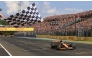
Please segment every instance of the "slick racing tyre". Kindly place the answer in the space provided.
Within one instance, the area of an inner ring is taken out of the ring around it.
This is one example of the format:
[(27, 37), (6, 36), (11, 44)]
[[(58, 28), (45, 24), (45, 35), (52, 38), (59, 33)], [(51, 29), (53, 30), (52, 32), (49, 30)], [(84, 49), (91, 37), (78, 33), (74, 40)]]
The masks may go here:
[(51, 49), (55, 47), (52, 42), (51, 45)]

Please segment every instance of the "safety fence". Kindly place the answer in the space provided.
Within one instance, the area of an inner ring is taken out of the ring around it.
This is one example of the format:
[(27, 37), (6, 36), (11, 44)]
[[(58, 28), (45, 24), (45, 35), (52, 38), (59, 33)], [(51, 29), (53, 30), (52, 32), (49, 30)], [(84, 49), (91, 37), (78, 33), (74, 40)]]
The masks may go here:
[(59, 36), (47, 35), (37, 35), (38, 38), (47, 38), (56, 39), (69, 40), (82, 41), (92, 41), (92, 37), (83, 37), (71, 36)]

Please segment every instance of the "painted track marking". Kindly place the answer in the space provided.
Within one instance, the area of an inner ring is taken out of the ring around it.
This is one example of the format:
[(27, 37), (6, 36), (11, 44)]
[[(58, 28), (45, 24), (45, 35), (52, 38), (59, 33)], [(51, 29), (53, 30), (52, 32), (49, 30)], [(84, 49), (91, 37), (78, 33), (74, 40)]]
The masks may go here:
[(5, 48), (1, 43), (0, 46), (11, 56), (12, 56), (6, 48), (5, 50)]

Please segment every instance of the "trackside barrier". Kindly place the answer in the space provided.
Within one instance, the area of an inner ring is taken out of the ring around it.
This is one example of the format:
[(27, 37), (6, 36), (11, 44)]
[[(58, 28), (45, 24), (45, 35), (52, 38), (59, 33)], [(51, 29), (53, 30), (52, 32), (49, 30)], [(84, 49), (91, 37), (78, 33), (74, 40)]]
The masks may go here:
[(70, 36), (60, 36), (48, 35), (37, 35), (37, 38), (47, 38), (56, 39), (69, 40), (82, 41), (92, 41), (92, 37), (82, 37)]
[(6, 35), (9, 37), (14, 37), (14, 35)]
[(76, 40), (79, 41), (92, 41), (92, 37), (76, 37)]
[(10, 37), (14, 37), (14, 35), (0, 35), (2, 37), (6, 37), (4, 36)]
[(76, 40), (76, 36), (68, 36), (68, 39), (71, 40)]

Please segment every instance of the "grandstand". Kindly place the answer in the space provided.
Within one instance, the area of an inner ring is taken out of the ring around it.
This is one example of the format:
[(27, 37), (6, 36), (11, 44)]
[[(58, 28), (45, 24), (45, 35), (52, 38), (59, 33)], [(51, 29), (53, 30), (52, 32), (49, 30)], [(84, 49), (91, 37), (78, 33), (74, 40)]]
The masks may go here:
[(31, 26), (35, 28), (35, 32), (38, 34), (42, 34), (47, 35), (47, 34), (51, 35), (55, 35), (70, 36), (75, 36), (73, 35), (79, 36), (83, 36), (87, 37), (88, 36), (92, 36), (92, 10), (88, 10), (90, 11), (81, 12), (81, 13), (72, 14), (58, 15), (50, 16), (43, 19), (43, 22), (39, 23), (37, 23)]
[(25, 9), (20, 12), (22, 13), (17, 13), (14, 15), (9, 15), (11, 16), (5, 19), (4, 20), (8, 22), (10, 26), (11, 25), (14, 27), (28, 27), (26, 26), (31, 27), (33, 27), (35, 29), (35, 33), (38, 35), (53, 35), (68, 36), (81, 36), (85, 37), (92, 36), (92, 23), (91, 25), (92, 19), (92, 10), (82, 12), (74, 14), (70, 14), (58, 15), (51, 16), (44, 18), (42, 22), (41, 21), (42, 18), (41, 17), (39, 13), (35, 4), (34, 2), (33, 4), (29, 6)]

